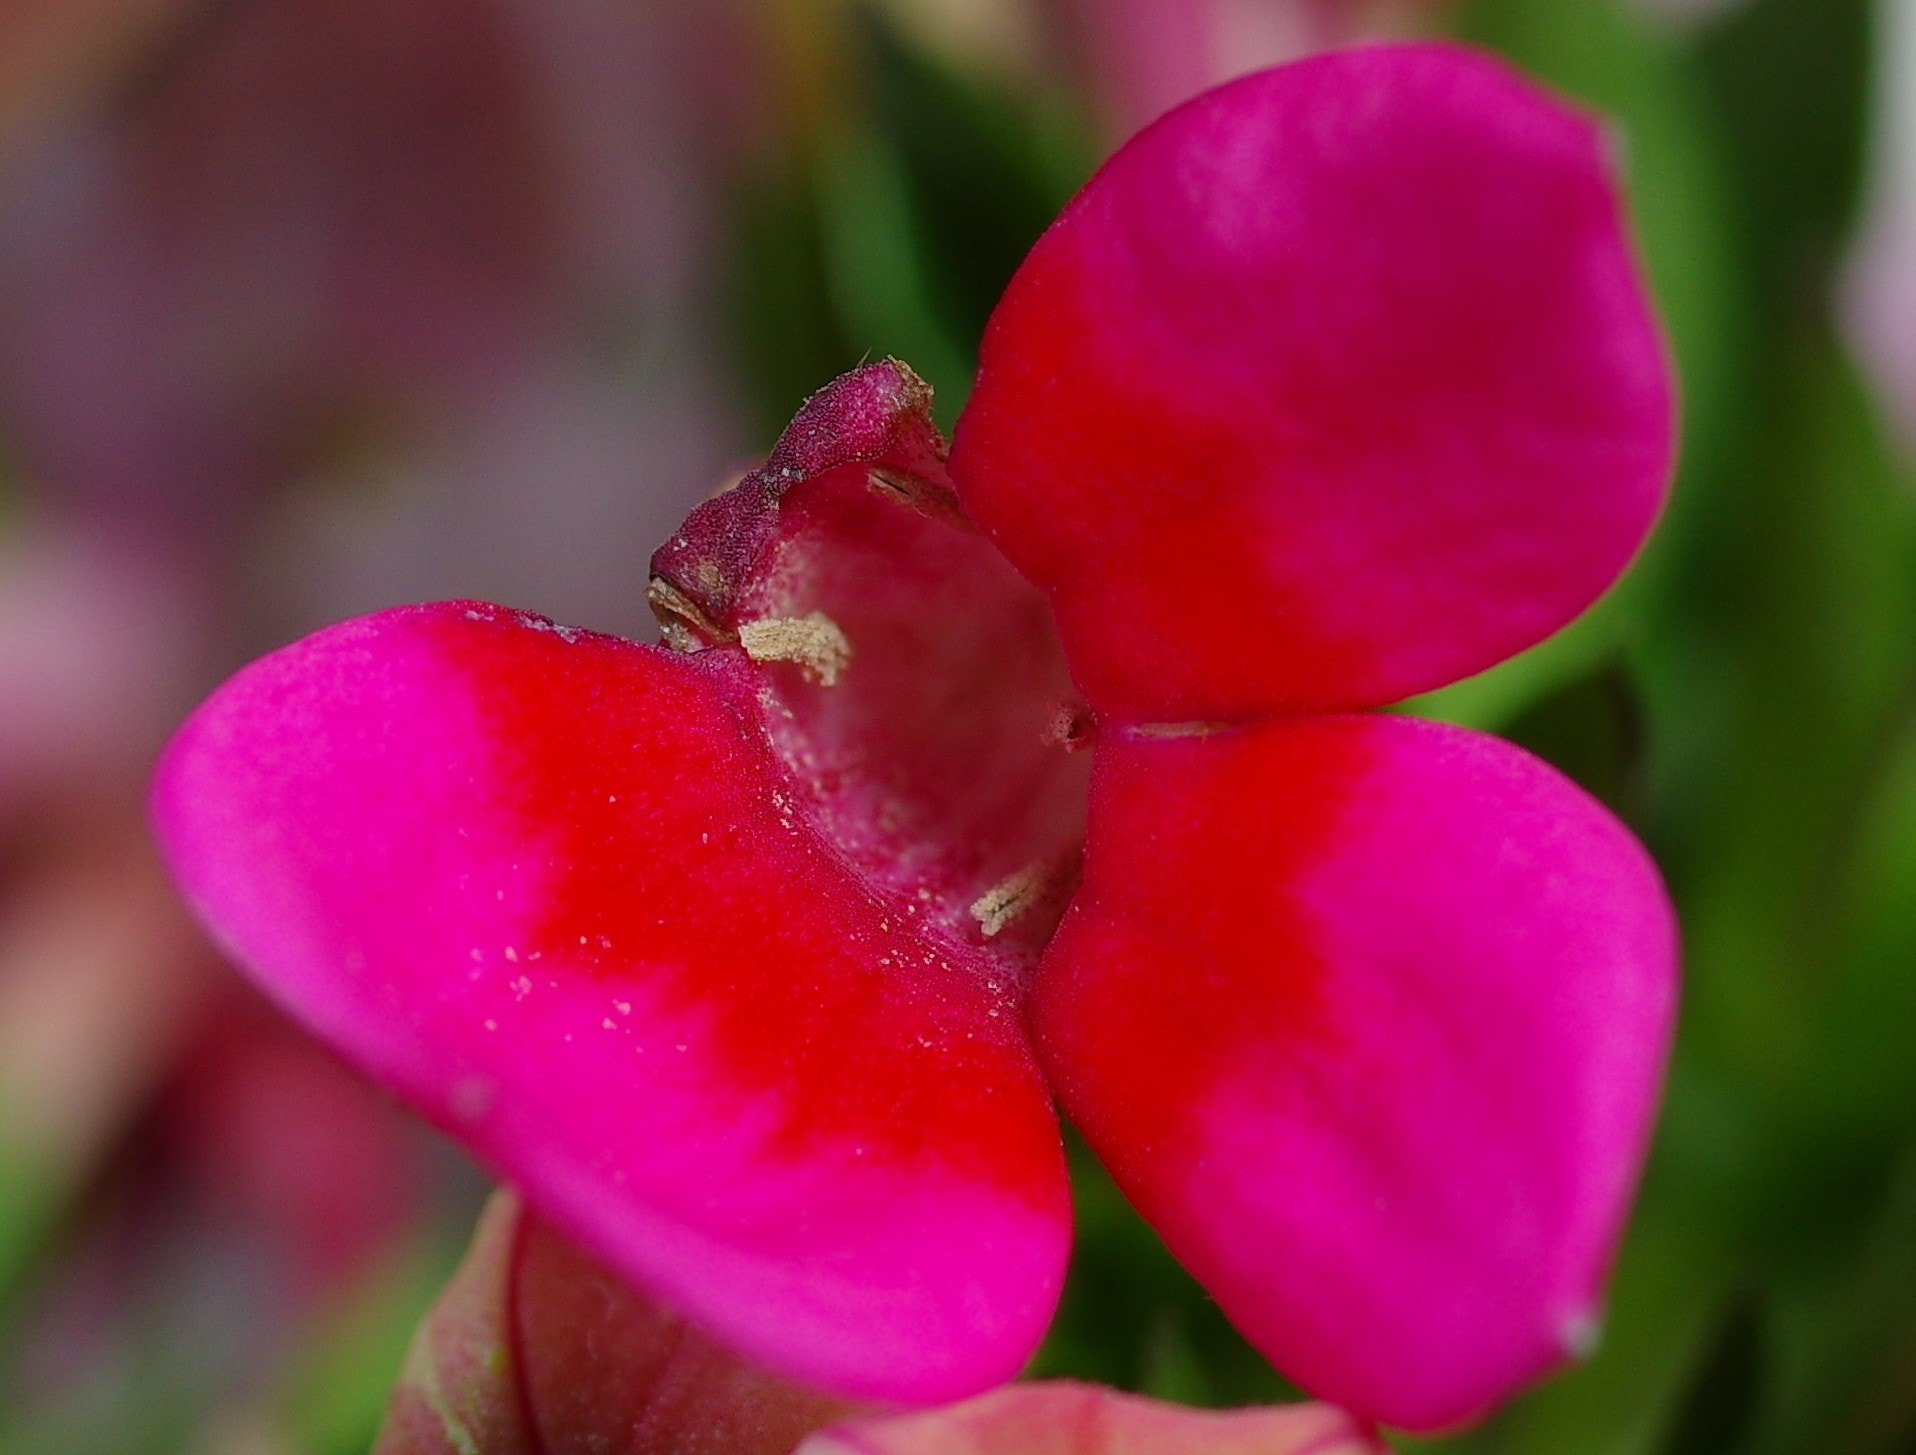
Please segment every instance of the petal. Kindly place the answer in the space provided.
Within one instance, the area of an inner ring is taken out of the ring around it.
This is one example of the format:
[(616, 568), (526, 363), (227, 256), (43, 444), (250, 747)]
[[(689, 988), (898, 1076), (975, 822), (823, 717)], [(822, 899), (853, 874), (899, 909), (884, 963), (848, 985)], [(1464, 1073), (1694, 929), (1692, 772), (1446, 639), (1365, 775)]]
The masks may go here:
[(390, 611), (320, 633), (245, 670), (193, 717), (164, 759), (156, 793), (160, 833), (177, 878), (234, 955), (310, 1027), (479, 1153), (590, 1252), (777, 1370), (841, 1393), (917, 1403), (968, 1394), (1013, 1374), (1043, 1333), (1059, 1287), (1069, 1222), (1059, 1134), (1006, 986), (934, 951), (858, 882), (791, 809), (757, 712), (757, 681), (736, 649), (685, 658), (494, 607), (457, 603)]
[(1035, 247), (990, 322), (977, 386), (957, 431), (950, 467), (968, 509), (1020, 569), (1052, 595), (1075, 679), (1106, 719), (1178, 721), (1392, 701), (1485, 668), (1554, 631), (1588, 605), (1626, 565), (1662, 503), (1672, 450), (1672, 400), (1664, 353), (1629, 249), (1601, 130), (1489, 58), (1444, 45), (1351, 49), (1249, 77), (1180, 108), (1119, 151)]
[(1375, 1455), (1386, 1448), (1347, 1414), (1325, 1405), (1297, 1405), (1228, 1411), (1194, 1410), (1105, 1388), (1062, 1382), (1018, 1384), (950, 1408), (909, 1415), (848, 1420), (821, 1432), (800, 1446), (795, 1455)]
[(1085, 882), (1044, 960), (1034, 992), (1035, 1033), (1061, 1100), (1131, 1198), (1256, 1346), (1312, 1393), (1390, 1424), (1429, 1430), (1469, 1418), (1590, 1341), (1603, 1279), (1647, 1139), (1674, 1011), (1674, 926), (1656, 871), (1635, 839), (1581, 790), (1515, 747), (1463, 730), (1397, 717), (1324, 717), (1201, 736), (1121, 739), (1098, 748)]
[(375, 1455), (447, 1455), (480, 1449), (492, 1455), (577, 1451), (636, 1452), (710, 1449), (732, 1455), (786, 1455), (806, 1433), (846, 1410), (844, 1404), (774, 1378), (714, 1344), (676, 1314), (644, 1298), (501, 1191), (489, 1203), (463, 1264), (418, 1328), (387, 1414)]

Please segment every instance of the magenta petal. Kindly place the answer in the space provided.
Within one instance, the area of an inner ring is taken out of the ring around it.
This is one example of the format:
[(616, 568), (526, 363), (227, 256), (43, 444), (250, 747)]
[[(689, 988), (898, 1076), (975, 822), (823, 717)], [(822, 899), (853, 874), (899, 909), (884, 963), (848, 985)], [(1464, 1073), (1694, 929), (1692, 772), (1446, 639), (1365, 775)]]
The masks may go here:
[(163, 762), (156, 795), (161, 837), (180, 883), (237, 957), (312, 1028), (477, 1151), (586, 1248), (767, 1366), (840, 1393), (913, 1403), (959, 1397), (1012, 1375), (1041, 1337), (1059, 1287), (1070, 1214), (1058, 1132), (1008, 988), (958, 968), (912, 937), (794, 817), (755, 713), (758, 688), (741, 653), (718, 648), (689, 659), (494, 607), (457, 603), (392, 611), (331, 629), (253, 665), (189, 721)]
[(1263, 711), (1380, 704), (1472, 674), (1545, 637), (1590, 604), (1627, 564), (1661, 505), (1672, 455), (1673, 386), (1625, 232), (1603, 131), (1494, 60), (1452, 46), (1356, 48), (1251, 76), (1177, 109), (1120, 150), (1034, 248), (989, 324), (977, 387), (958, 429), (950, 466), (968, 509), (1020, 569), (1052, 595), (1075, 677), (1101, 715), (1131, 721), (1240, 717)]
[(1433, 1430), (1474, 1416), (1592, 1339), (1604, 1279), (1649, 1133), (1675, 1005), (1675, 929), (1659, 878), (1643, 849), (1606, 811), (1551, 769), (1499, 740), (1402, 717), (1322, 717), (1202, 736), (1119, 739), (1098, 748), (1084, 885), (1047, 953), (1033, 994), (1039, 1049), (1064, 1104), (1132, 1199), (1254, 1343), (1313, 1394), (1393, 1425)]

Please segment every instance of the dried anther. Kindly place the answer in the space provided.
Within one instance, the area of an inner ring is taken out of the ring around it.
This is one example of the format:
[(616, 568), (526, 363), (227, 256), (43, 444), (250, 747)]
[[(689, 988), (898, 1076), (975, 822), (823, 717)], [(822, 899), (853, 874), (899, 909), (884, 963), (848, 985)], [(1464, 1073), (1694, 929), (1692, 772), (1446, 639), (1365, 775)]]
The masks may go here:
[(818, 610), (799, 617), (774, 617), (741, 623), (737, 641), (754, 662), (784, 661), (799, 664), (813, 680), (825, 686), (833, 686), (853, 655), (850, 642), (832, 619)]

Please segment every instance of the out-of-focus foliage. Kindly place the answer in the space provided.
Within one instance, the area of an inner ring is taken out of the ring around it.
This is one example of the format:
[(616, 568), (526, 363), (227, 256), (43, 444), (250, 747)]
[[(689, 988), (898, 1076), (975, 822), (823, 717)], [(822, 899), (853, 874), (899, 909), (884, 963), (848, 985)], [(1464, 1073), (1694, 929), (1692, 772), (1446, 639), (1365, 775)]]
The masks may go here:
[[(1511, 735), (1575, 775), (1637, 826), (1663, 862), (1686, 929), (1687, 994), (1664, 1118), (1596, 1356), (1472, 1431), (1404, 1448), (1532, 1455), (1905, 1455), (1916, 1446), (1916, 469), (1843, 344), (1833, 300), (1870, 169), (1880, 19), (1863, 0), (1743, 0), (1680, 23), (1654, 0), (1463, 0), (1420, 8), (1411, 22), (1489, 46), (1611, 118), (1686, 399), (1682, 472), (1664, 529), (1628, 580), (1576, 628), (1529, 655), (1410, 706)], [(649, 492), (663, 517), (717, 479), (725, 451), (763, 447), (804, 394), (862, 358), (896, 353), (933, 380), (947, 424), (962, 403), (983, 318), (1026, 247), (1108, 145), (1098, 118), (1120, 113), (1085, 35), (1101, 4), (1003, 0), (989, 6), (736, 0), (624, 42), (652, 56), (642, 74), (695, 79), (615, 146), (619, 110), (561, 116), (566, 96), (619, 94), (622, 60), (600, 44), (541, 50), (531, 123), (573, 138), (541, 155), (568, 179), (557, 257), (532, 316), (537, 365), (409, 434), (300, 435), (192, 570), (226, 585), (174, 601), (203, 634), (153, 694), (181, 704), (211, 679), (206, 662), (317, 621), (254, 583), (286, 576), (326, 523), (333, 560), (395, 523), (420, 549), (373, 545), (361, 595), (493, 590), (446, 580), (455, 563), (532, 553), (548, 479), (501, 476), (499, 460), (580, 480), (554, 561), (592, 560), (584, 575), (639, 598), (649, 541), (626, 531), (615, 491)], [(326, 1299), (247, 1308), (233, 1262), (266, 1254), (197, 1207), (169, 1073), (151, 1069), (59, 1153), (0, 1066), (0, 1451), (363, 1448), (409, 1328), (471, 1212), (461, 1179)], [(1080, 1242), (1063, 1312), (1036, 1368), (1199, 1404), (1283, 1398), (1286, 1392), (1079, 1149)], [(45, 184), (74, 116), (138, 133), (143, 106), (221, 27), (269, 0), (85, 8), (96, 31), (46, 34), (63, 67), (0, 117), (0, 244), (49, 222), (7, 207), (33, 183), (51, 207), (89, 176)], [(117, 857), (152, 737), (140, 726), (82, 768), (0, 785), (0, 1048), (24, 1001), (9, 952), (49, 883), (78, 886), (98, 925), (139, 873)], [(9, 425), (20, 401), (0, 397), (0, 531), (27, 542), (49, 522), (138, 550), (113, 519), (72, 515)], [(132, 1066), (195, 1055), (189, 1034), (137, 1047), (100, 1029), (81, 1039)], [(169, 1027), (220, 972), (202, 966), (137, 1013)], [(209, 1370), (249, 1344), (269, 1348), (239, 1383)], [(641, 155), (651, 186), (621, 190), (599, 173)], [(671, 248), (650, 250), (660, 198), (677, 198)], [(79, 696), (90, 712), (140, 717), (152, 702)], [(163, 927), (115, 953), (164, 954)], [(371, 387), (410, 397), (420, 380), (380, 378)], [(681, 362), (697, 390), (662, 395)], [(297, 196), (301, 155), (278, 158)], [(646, 287), (605, 282), (647, 266)], [(177, 565), (177, 533), (152, 548)]]

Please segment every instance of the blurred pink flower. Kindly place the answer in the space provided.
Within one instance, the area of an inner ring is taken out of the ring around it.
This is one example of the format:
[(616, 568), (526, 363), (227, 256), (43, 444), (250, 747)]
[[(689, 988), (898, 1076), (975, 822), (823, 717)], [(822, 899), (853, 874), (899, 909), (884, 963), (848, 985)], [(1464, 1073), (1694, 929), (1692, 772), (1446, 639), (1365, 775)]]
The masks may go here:
[[(228, 532), (266, 489), (331, 461), (415, 455), (420, 439), (452, 437), (554, 368), (569, 375), (630, 347), (667, 353), (710, 252), (711, 175), (738, 123), (694, 90), (728, 49), (707, 37), (717, 23), (689, 4), (604, 13), (509, 0), (281, 0), (220, 7), (177, 38), (124, 110), (93, 115), (49, 144), (0, 212), (0, 411), (28, 480), (62, 504), (206, 537)], [(712, 441), (712, 401), (679, 393), (677, 422), (708, 443), (698, 465), (713, 469), (731, 450)], [(644, 500), (658, 485), (633, 486), (631, 458), (620, 490)]]
[(1124, 137), (1177, 104), (1222, 81), (1334, 46), (1383, 35), (1408, 33), (1416, 22), (1435, 7), (1433, 0), (1051, 0), (1060, 7), (1090, 76), (1109, 134)]
[(263, 1292), (290, 1322), (374, 1272), (413, 1231), (426, 1206), (417, 1134), (392, 1105), (242, 984), (223, 980), (221, 993), (199, 1025), (159, 1103), (157, 1131), (200, 1203), (199, 1212), (225, 1229), (228, 1243), (260, 1246), (262, 1266), (281, 1286)]
[[(1, 116), (0, 218), (0, 426), (22, 504), (0, 549), (0, 1150), (23, 1154), (45, 1213), (75, 1215), (104, 1168), (126, 1166), (139, 1191), (45, 1267), (49, 1327), (104, 1328), (60, 1315), (114, 1284), (125, 1301), (175, 1297), (127, 1268), (169, 1258), (148, 1194), (179, 1214), (165, 1225), (207, 1259), (244, 1265), (247, 1306), (222, 1336), (248, 1346), (242, 1377), (267, 1378), (297, 1323), (378, 1265), (423, 1215), (415, 1138), (398, 1138), (390, 1108), (240, 989), (161, 883), (145, 841), (143, 783), (166, 728), (244, 642), (345, 610), (428, 594), (474, 577), (508, 593), (539, 579), (554, 607), (638, 623), (630, 564), (738, 450), (710, 335), (708, 290), (723, 161), (750, 123), (749, 34), (714, 6), (554, 7), (531, 0), (252, 0), (183, 12), (153, 0), (9, 11), (0, 38), (33, 42), (0, 57), (0, 108), (14, 79), (58, 81)], [(24, 75), (24, 55), (62, 55), (59, 76)], [(116, 1313), (161, 1323), (182, 1313), (171, 1305)]]
[(25, 811), (27, 799), (77, 793), (108, 797), (133, 790), (208, 666), (201, 660), (210, 602), (185, 571), (136, 537), (52, 522), (0, 532), (0, 822)]
[[(424, 1209), (416, 1136), (384, 1102), (234, 979), (165, 884), (142, 819), (142, 783), (168, 721), (202, 678), (206, 601), (179, 566), (68, 522), (0, 536), (0, 1145), (8, 1180), (0, 1276), (22, 1281), (26, 1317), (0, 1370), (0, 1404), (12, 1419), (54, 1412), (117, 1371), (135, 1367), (142, 1330), (171, 1328), (208, 1401), (260, 1391), (314, 1319), (360, 1291), (416, 1232)], [(208, 1292), (240, 1301), (210, 1342), (195, 1309)]]
[(1869, 155), (1867, 191), (1860, 228), (1852, 247), (1841, 289), (1840, 316), (1846, 334), (1896, 432), (1907, 446), (1916, 450), (1916, 7), (1893, 0), (1878, 6), (1875, 106)]
[(177, 569), (122, 540), (48, 525), (0, 536), (0, 1142), (25, 1157), (51, 1190), (77, 1182), (120, 1134), (175, 1055), (212, 977), (204, 940), (168, 896), (138, 813), (141, 783), (172, 719), (205, 673), (198, 658), (205, 604)]
[(554, 267), (555, 245), (530, 111), (497, 4), (427, 0), (288, 0), (218, 10), (165, 61), (124, 122), (103, 121), (69, 138), (13, 202), (0, 273), (0, 371), (16, 447), (28, 471), (69, 502), (76, 496), (136, 516), (194, 514), (245, 499), (279, 474), (335, 412), (381, 388), (476, 384), (526, 346)]

